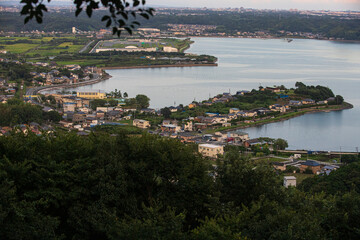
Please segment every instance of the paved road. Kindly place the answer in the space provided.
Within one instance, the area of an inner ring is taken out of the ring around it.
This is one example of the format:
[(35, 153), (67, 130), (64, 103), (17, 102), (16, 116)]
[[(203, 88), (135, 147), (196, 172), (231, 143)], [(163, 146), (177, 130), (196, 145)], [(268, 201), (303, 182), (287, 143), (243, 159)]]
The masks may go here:
[(101, 40), (99, 41), (98, 42), (89, 52), (90, 53), (95, 53), (98, 46), (98, 44), (99, 46), (102, 41)]
[(72, 84), (61, 84), (48, 86), (36, 87), (31, 88), (27, 88), (26, 95), (36, 95), (39, 91), (46, 90), (56, 89), (67, 88), (71, 88), (81, 86), (90, 85), (98, 82), (101, 81), (101, 77), (97, 74), (93, 74), (94, 76), (94, 78), (90, 80), (83, 82), (76, 83)]
[(95, 41), (93, 40), (91, 41), (78, 52), (81, 53), (82, 53)]

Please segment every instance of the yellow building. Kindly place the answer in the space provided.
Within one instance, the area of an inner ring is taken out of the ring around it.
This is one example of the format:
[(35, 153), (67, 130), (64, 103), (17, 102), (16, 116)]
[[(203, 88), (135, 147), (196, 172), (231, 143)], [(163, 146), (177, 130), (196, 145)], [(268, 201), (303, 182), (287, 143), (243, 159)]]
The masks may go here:
[(149, 128), (151, 126), (149, 121), (145, 120), (138, 119), (134, 119), (133, 122), (133, 126), (145, 129), (145, 128)]
[(106, 96), (104, 92), (88, 91), (90, 92), (77, 92), (77, 97), (81, 98), (92, 99), (104, 99)]
[(200, 144), (198, 149), (199, 153), (200, 153), (204, 156), (210, 157), (213, 158), (217, 158), (218, 153), (219, 154), (222, 155), (224, 153), (224, 149), (223, 146), (219, 145), (209, 144)]

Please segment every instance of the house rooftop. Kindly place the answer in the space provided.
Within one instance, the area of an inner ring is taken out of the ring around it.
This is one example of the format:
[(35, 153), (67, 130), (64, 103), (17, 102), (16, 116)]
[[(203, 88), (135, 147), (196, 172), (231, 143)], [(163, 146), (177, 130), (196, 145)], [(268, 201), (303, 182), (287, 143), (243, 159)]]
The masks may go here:
[(296, 177), (294, 176), (284, 176), (284, 179), (289, 180), (296, 180)]
[(311, 166), (319, 166), (320, 164), (318, 162), (310, 160), (306, 160), (308, 161), (302, 163), (302, 165)]
[(214, 148), (223, 147), (221, 145), (209, 144), (200, 144), (199, 146), (210, 148)]

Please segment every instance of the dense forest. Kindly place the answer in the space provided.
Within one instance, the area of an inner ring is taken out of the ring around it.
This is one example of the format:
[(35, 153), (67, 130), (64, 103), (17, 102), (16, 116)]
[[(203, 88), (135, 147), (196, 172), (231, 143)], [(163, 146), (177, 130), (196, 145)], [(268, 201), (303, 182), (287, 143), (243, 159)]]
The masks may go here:
[(34, 122), (41, 124), (47, 121), (52, 122), (59, 122), (61, 119), (61, 115), (57, 111), (43, 112), (41, 106), (29, 104), (22, 101), (18, 99), (13, 98), (8, 100), (8, 103), (0, 103), (0, 126), (15, 126), (21, 124), (28, 124)]
[(359, 158), (327, 176), (319, 176), (306, 180), (297, 188), (286, 189), (282, 185), (282, 175), (276, 172), (267, 165), (255, 165), (248, 158), (239, 155), (238, 151), (229, 151), (215, 163), (196, 154), (196, 145), (185, 145), (178, 141), (145, 134), (133, 136), (119, 130), (116, 135), (98, 132), (85, 137), (78, 136), (74, 133), (66, 133), (56, 132), (50, 135), (35, 136), (31, 133), (27, 135), (19, 133), (0, 138), (0, 239), (265, 239), (360, 239), (360, 167)]
[[(315, 16), (286, 11), (270, 12), (261, 11), (236, 13), (234, 12), (223, 12), (192, 10), (180, 11), (174, 10), (169, 15), (159, 14), (149, 20), (143, 20), (139, 19), (142, 27), (155, 27), (163, 30), (167, 29), (167, 24), (194, 24), (213, 25), (217, 26), (216, 32), (224, 32), (230, 34), (234, 34), (237, 32), (248, 32), (265, 31), (277, 35), (280, 30), (294, 32), (307, 32), (315, 34), (321, 34), (326, 37), (343, 38), (349, 40), (360, 40), (360, 19), (354, 19), (335, 16)], [(71, 27), (76, 27), (84, 31), (104, 29), (104, 22), (99, 21), (106, 11), (96, 11), (90, 19), (84, 13), (77, 18), (74, 17), (74, 12), (64, 11), (54, 13), (44, 15), (44, 24), (38, 24), (34, 21), (24, 25), (23, 18), (19, 17), (17, 13), (0, 13), (0, 31), (28, 31), (32, 30), (49, 31), (56, 31), (71, 32)]]

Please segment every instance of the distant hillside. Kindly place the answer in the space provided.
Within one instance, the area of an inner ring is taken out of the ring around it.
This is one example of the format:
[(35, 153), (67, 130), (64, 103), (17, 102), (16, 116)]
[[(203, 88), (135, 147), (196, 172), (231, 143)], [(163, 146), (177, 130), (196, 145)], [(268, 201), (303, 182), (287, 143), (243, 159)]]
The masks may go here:
[[(277, 12), (267, 12), (263, 11), (239, 13), (229, 12), (219, 12), (198, 10), (184, 11), (173, 10), (168, 12), (168, 15), (158, 14), (148, 21), (139, 19), (143, 27), (155, 27), (163, 30), (167, 29), (167, 24), (191, 24), (214, 25), (218, 28), (213, 32), (223, 32), (229, 34), (236, 34), (236, 32), (249, 32), (264, 31), (275, 35), (279, 34), (279, 30), (293, 32), (304, 32), (316, 34), (320, 34), (326, 37), (342, 38), (348, 40), (360, 40), (360, 19), (353, 19), (344, 17), (330, 16), (318, 16), (304, 15), (287, 11)], [(23, 17), (19, 17), (18, 13), (0, 13), (0, 31), (27, 31), (31, 30), (56, 31), (70, 32), (73, 26), (85, 31), (104, 28), (104, 23), (100, 21), (101, 17), (107, 12), (103, 11), (98, 11), (90, 18), (83, 14), (77, 18), (74, 17), (74, 13), (67, 10), (62, 10), (64, 11), (47, 13), (42, 24), (31, 22), (24, 26), (23, 23)]]

